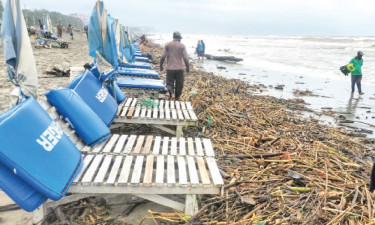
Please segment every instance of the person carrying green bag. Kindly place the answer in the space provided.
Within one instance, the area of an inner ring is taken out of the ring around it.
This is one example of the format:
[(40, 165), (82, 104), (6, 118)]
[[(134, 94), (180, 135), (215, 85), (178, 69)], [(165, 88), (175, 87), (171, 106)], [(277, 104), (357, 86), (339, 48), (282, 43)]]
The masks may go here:
[(364, 94), (361, 89), (362, 72), (361, 68), (363, 64), (363, 61), (362, 56), (364, 55), (362, 51), (358, 51), (357, 56), (350, 61), (349, 64), (353, 64), (353, 66), (355, 69), (355, 70), (351, 72), (351, 89), (352, 89), (351, 93), (353, 94), (355, 90), (355, 85), (357, 85), (357, 88), (360, 96)]

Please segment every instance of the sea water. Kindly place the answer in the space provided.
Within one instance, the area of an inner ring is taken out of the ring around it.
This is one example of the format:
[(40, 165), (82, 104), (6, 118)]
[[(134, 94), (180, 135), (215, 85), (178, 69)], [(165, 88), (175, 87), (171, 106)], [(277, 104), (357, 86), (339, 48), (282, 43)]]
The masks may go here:
[[(324, 108), (331, 107), (333, 111), (343, 115), (348, 119), (375, 125), (375, 73), (375, 37), (340, 37), (318, 36), (234, 36), (212, 35), (195, 35), (183, 34), (182, 42), (186, 46), (189, 56), (198, 68), (226, 77), (244, 80), (252, 84), (264, 84), (268, 88), (257, 94), (266, 95), (287, 99), (301, 97), (313, 110), (320, 111)], [(342, 66), (348, 64), (351, 59), (355, 57), (358, 51), (362, 51), (365, 55), (363, 56), (364, 62), (362, 69), (363, 76), (362, 83), (362, 90), (366, 94), (359, 97), (357, 89), (355, 94), (351, 96), (350, 76), (344, 76), (338, 69)], [(206, 48), (206, 54), (225, 56), (233, 56), (243, 58), (242, 62), (235, 63), (206, 60), (199, 62), (195, 51), (198, 40), (204, 40)], [(155, 42), (163, 45), (172, 39), (172, 34), (155, 34), (148, 37)], [(311, 90), (315, 96), (308, 96), (298, 97), (293, 94), (293, 90)], [(278, 85), (285, 85), (283, 90), (273, 89)], [(352, 126), (364, 127), (362, 123), (356, 123)], [(366, 126), (365, 128), (374, 130), (373, 126)]]

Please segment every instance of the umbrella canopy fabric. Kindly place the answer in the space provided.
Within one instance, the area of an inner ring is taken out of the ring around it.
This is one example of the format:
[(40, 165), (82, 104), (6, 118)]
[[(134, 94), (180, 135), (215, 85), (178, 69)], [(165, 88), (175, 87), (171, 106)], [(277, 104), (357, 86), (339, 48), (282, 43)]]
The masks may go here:
[(24, 17), (20, 5), (19, 0), (7, 0), (6, 4), (4, 8), (1, 32), (5, 59), (7, 64), (9, 80), (17, 87), (10, 93), (10, 98), (13, 104), (16, 104), (24, 100), (29, 97), (37, 97), (38, 77), (33, 53)]
[(48, 14), (47, 14), (45, 18), (44, 28), (44, 32), (48, 32), (52, 34), (54, 33), (52, 23), (50, 18)]

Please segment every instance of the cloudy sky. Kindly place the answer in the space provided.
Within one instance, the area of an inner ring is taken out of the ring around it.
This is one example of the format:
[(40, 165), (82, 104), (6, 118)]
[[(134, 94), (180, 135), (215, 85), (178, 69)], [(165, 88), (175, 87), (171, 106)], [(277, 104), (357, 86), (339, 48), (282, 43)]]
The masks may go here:
[[(172, 32), (177, 29), (183, 33), (200, 34), (216, 34), (263, 35), (332, 35), (355, 36), (375, 36), (375, 0), (142, 0), (104, 0), (108, 13), (115, 17), (119, 18), (122, 24), (132, 26), (152, 27), (154, 32)], [(90, 14), (96, 0), (20, 0), (23, 7), (30, 9), (41, 8), (68, 13), (79, 13)]]

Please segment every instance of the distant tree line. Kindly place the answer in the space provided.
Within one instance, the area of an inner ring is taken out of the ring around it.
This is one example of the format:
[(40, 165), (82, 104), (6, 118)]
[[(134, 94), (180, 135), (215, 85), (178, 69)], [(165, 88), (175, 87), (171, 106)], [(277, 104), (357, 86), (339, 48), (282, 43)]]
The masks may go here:
[(57, 25), (60, 20), (62, 24), (65, 28), (68, 24), (71, 24), (74, 28), (79, 29), (83, 29), (84, 25), (83, 21), (79, 18), (62, 14), (63, 13), (56, 12), (52, 12), (44, 9), (40, 10), (32, 10), (24, 9), (23, 12), (26, 22), (27, 26), (39, 26), (38, 20), (40, 19), (44, 25), (44, 19), (47, 14), (48, 14), (51, 20), (53, 26)]

